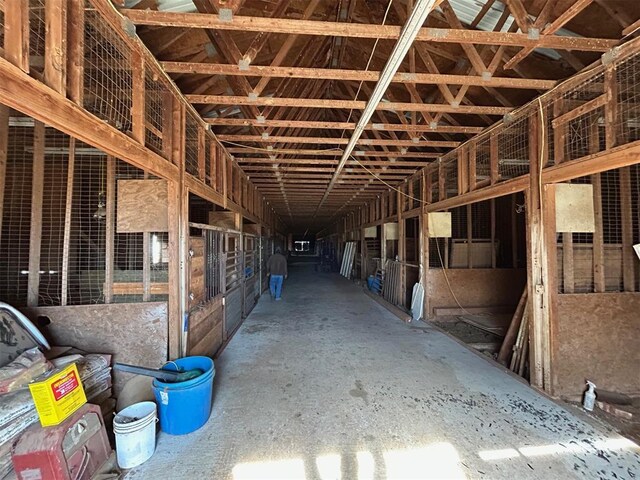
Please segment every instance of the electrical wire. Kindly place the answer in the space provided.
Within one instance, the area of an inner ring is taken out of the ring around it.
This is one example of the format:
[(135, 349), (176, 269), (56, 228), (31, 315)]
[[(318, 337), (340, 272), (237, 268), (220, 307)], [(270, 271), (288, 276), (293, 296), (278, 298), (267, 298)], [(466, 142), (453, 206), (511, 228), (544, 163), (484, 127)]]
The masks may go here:
[[(262, 151), (272, 153), (289, 153), (283, 149), (271, 149), (260, 147), (254, 147), (226, 140), (222, 140), (221, 143), (223, 143), (239, 147), (250, 150), (258, 151)], [(313, 149), (309, 151), (313, 153), (331, 152), (335, 151), (342, 152), (342, 149), (334, 147), (335, 148), (323, 149)], [(285, 161), (281, 163), (287, 163)]]
[(468, 315), (474, 315), (463, 307), (456, 296), (449, 280), (448, 276), (446, 272), (448, 270), (445, 266), (441, 252), (439, 244), (436, 237), (435, 242), (437, 251), (439, 256), (443, 274), (449, 290), (455, 302), (462, 311)]

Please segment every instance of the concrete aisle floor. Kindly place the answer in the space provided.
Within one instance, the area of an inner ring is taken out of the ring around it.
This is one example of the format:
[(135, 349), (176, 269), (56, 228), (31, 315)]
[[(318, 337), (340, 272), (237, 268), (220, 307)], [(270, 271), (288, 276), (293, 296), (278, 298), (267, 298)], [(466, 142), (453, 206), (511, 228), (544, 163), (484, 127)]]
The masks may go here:
[(539, 394), (438, 331), (423, 324), (408, 327), (367, 296), (357, 286), (335, 274), (316, 274), (307, 267), (293, 267), (281, 302), (274, 302), (265, 294), (217, 362), (213, 413), (206, 427), (183, 438), (160, 434), (156, 454), (145, 464), (129, 474), (130, 479), (316, 479), (421, 478), (550, 479), (583, 478), (631, 479), (640, 477), (640, 451), (637, 446), (602, 427), (597, 429)]

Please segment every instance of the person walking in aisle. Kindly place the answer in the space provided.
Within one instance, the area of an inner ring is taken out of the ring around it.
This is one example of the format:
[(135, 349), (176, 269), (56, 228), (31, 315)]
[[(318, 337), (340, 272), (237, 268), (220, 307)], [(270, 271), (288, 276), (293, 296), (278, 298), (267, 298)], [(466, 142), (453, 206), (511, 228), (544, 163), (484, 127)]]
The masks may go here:
[(281, 249), (278, 247), (273, 255), (267, 260), (267, 273), (270, 277), (269, 286), (270, 284), (270, 291), (272, 298), (277, 301), (281, 301), (281, 296), (283, 280), (287, 278), (288, 274), (287, 261), (286, 257), (281, 254)]

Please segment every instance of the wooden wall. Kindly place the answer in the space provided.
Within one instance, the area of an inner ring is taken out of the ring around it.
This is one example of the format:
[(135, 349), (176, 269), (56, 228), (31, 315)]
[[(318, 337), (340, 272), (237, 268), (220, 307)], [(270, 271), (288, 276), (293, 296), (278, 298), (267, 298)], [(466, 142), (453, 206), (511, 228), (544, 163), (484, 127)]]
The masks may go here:
[[(113, 355), (113, 361), (156, 368), (161, 367), (168, 358), (168, 335), (167, 304), (163, 302), (144, 303), (89, 305), (58, 307), (38, 307), (21, 309), (33, 322), (40, 316), (47, 316), (52, 323), (42, 330), (53, 345), (66, 346), (73, 346), (91, 353), (108, 353)], [(130, 375), (114, 371), (114, 393), (118, 394)]]
[[(447, 269), (446, 274), (455, 295), (463, 307), (478, 307), (515, 306), (522, 293), (526, 280), (526, 271), (522, 269)], [(429, 306), (428, 316), (434, 316), (434, 308), (446, 308), (451, 307), (458, 308), (448, 286), (442, 269), (429, 269), (427, 279), (427, 291)]]
[(219, 349), (223, 342), (224, 311), (222, 301), (223, 295), (218, 295), (214, 299), (192, 311), (189, 316), (188, 355), (194, 355), (213, 356)]
[(585, 379), (593, 381), (599, 388), (624, 393), (640, 394), (640, 293), (591, 293), (589, 294), (562, 294), (557, 296), (557, 313), (552, 324), (552, 395), (576, 399), (581, 396), (585, 388)]

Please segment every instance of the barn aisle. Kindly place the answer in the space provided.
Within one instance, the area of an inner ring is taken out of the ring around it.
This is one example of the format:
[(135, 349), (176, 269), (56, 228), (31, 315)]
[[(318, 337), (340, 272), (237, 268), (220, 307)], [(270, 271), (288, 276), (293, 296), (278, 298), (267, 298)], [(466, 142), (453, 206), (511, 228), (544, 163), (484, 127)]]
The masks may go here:
[(128, 475), (130, 479), (170, 478), (174, 479), (227, 478), (239, 479), (472, 478), (539, 479), (562, 478), (634, 478), (640, 470), (640, 456), (637, 446), (608, 430), (595, 428), (426, 324), (407, 326), (361, 292), (358, 287), (334, 274), (316, 274), (311, 267), (293, 267), (284, 288), (283, 301), (275, 303), (265, 294), (217, 362), (214, 407), (210, 422), (199, 431), (184, 437), (160, 436), (155, 457)]

